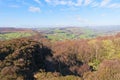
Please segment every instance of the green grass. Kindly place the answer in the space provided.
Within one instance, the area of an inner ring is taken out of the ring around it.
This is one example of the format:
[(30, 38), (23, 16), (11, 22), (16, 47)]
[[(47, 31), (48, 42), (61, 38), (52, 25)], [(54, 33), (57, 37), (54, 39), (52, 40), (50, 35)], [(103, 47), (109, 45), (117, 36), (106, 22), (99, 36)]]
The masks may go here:
[(69, 31), (66, 29), (61, 30), (58, 28), (52, 30), (53, 32), (54, 33), (50, 33), (46, 34), (47, 38), (54, 41), (62, 40), (69, 39), (82, 39), (91, 38), (95, 37), (94, 32), (92, 30), (84, 28), (84, 29), (77, 30), (79, 29), (69, 30)]
[(58, 40), (71, 39), (72, 39), (76, 36), (73, 34), (61, 33), (56, 33), (52, 34), (48, 34), (47, 37), (48, 39), (55, 40), (55, 41)]
[(23, 32), (14, 32), (10, 33), (0, 34), (0, 40), (10, 40), (11, 39), (24, 37), (31, 36), (32, 34), (33, 33)]
[(85, 33), (79, 36), (81, 39), (92, 38), (96, 37), (97, 36), (93, 34), (96, 34), (91, 30), (87, 29), (83, 29), (84, 32)]

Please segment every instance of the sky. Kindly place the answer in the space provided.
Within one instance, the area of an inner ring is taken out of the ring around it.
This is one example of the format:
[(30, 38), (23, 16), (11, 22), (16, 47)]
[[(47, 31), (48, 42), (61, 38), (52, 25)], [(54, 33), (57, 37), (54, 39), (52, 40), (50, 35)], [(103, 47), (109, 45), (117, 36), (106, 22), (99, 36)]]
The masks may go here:
[(0, 0), (0, 27), (36, 27), (61, 26), (84, 26), (101, 25), (120, 25), (120, 0)]

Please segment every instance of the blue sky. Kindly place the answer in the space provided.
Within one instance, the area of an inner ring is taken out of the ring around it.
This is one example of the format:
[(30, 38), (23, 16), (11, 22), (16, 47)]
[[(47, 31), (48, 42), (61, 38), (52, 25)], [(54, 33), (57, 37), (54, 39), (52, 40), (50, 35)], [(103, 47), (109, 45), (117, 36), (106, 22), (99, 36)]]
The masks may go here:
[(56, 26), (82, 26), (101, 25), (120, 25), (120, 0), (0, 0), (0, 27), (17, 27), (15, 26), (22, 27), (33, 27), (37, 26), (41, 27)]

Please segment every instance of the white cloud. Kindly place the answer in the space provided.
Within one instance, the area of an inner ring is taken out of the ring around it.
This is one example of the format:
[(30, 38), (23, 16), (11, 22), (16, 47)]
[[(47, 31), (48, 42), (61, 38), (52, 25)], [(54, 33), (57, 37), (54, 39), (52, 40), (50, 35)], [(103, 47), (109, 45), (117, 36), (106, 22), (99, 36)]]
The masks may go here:
[[(26, 6), (30, 5), (28, 1), (27, 3), (27, 0), (16, 0), (16, 2)], [(11, 0), (11, 1), (12, 1), (13, 0)]]
[(73, 0), (45, 0), (45, 2), (46, 2), (53, 5), (64, 5), (73, 6), (77, 6), (81, 5), (81, 1), (83, 0), (77, 0), (76, 4)]
[(74, 4), (72, 0), (46, 0), (44, 1), (52, 5), (73, 5)]
[[(112, 3), (112, 0), (100, 0), (102, 1), (94, 0), (45, 0), (45, 2), (51, 5), (57, 5), (55, 6), (60, 5), (68, 6), (77, 7), (84, 6), (88, 6), (88, 5), (92, 7), (98, 7), (111, 8), (120, 8), (120, 3)], [(39, 1), (41, 0), (37, 0), (35, 1)]]
[(90, 5), (93, 7), (98, 7), (99, 5), (99, 3), (98, 2), (94, 2)]
[(50, 3), (52, 1), (50, 0), (45, 0), (45, 2)]
[(93, 1), (91, 0), (85, 0), (84, 3), (84, 5), (88, 5)]
[(97, 7), (110, 8), (120, 8), (120, 3), (114, 3), (110, 0), (104, 0), (101, 2), (92, 2), (91, 5), (93, 7)]
[(55, 0), (52, 2), (56, 5), (67, 5), (67, 2), (63, 0), (59, 1), (60, 0)]
[(77, 0), (77, 1), (74, 6), (81, 6), (83, 1), (84, 0)]
[(114, 3), (112, 4), (111, 4), (107, 7), (112, 8), (120, 8), (120, 3)]
[(31, 6), (30, 8), (29, 6), (29, 11), (32, 12), (40, 12), (41, 11), (39, 7), (37, 7)]
[(39, 0), (34, 0), (36, 3), (41, 4), (41, 1)]
[(93, 0), (45, 0), (45, 2), (46, 2), (53, 5), (63, 5), (72, 6), (76, 6), (76, 7), (85, 5), (86, 6), (90, 4), (90, 2), (91, 4)]
[(107, 6), (110, 2), (112, 0), (103, 0), (100, 5), (102, 7)]
[[(78, 8), (82, 6), (83, 8), (83, 6), (87, 6), (99, 8), (101, 7), (102, 8), (120, 8), (120, 3), (119, 2), (115, 2), (116, 0), (115, 1), (111, 0), (44, 0), (45, 2), (49, 4), (54, 6), (61, 5), (69, 7), (74, 7)], [(27, 6), (31, 6), (32, 5), (29, 1), (28, 3), (28, 0), (16, 0), (17, 3), (21, 3), (19, 5), (21, 6), (15, 5), (9, 5), (9, 7), (17, 8), (23, 6), (23, 5)], [(36, 3), (41, 5), (43, 1), (41, 0), (33, 0), (35, 3), (36, 1)], [(5, 0), (0, 0), (0, 1), (4, 1)], [(7, 1), (11, 1), (13, 0), (9, 0)]]

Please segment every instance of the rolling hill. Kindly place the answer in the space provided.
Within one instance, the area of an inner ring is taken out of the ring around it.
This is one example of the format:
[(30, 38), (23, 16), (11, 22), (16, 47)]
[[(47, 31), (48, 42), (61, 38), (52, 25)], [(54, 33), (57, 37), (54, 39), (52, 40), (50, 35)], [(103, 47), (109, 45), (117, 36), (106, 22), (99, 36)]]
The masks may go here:
[(18, 38), (24, 37), (28, 37), (36, 34), (35, 32), (30, 29), (22, 28), (2, 28), (1, 26), (0, 31), (0, 40), (4, 41), (2, 40), (8, 40)]
[(43, 35), (47, 36), (45, 37), (53, 41), (56, 41), (68, 39), (86, 39), (95, 38), (101, 36), (105, 36), (114, 35), (120, 31), (120, 26), (93, 26), (91, 27), (62, 27), (48, 28), (50, 27), (46, 28), (37, 28), (33, 30), (40, 32), (39, 33), (45, 34)]

